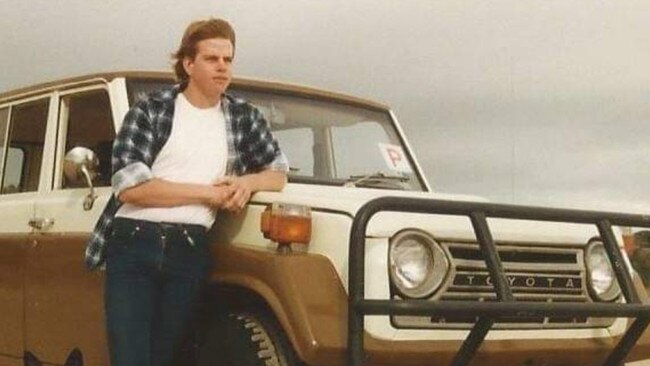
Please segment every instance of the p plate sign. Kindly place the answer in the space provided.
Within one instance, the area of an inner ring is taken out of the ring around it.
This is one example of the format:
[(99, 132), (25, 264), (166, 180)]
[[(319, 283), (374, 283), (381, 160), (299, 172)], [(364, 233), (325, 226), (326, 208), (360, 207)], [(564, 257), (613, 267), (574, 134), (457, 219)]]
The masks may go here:
[(378, 143), (379, 147), (383, 157), (389, 169), (397, 172), (408, 173), (412, 173), (412, 170), (409, 164), (405, 154), (401, 146), (392, 144)]

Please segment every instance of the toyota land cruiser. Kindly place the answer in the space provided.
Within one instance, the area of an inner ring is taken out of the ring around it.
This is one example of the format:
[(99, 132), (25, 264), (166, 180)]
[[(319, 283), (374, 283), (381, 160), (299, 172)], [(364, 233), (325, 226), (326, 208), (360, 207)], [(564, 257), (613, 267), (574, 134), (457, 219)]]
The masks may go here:
[[(241, 214), (220, 213), (212, 231), (214, 266), (203, 308), (204, 316), (197, 342), (199, 364), (274, 365), (603, 365), (650, 357), (650, 337), (645, 330), (650, 320), (650, 308), (645, 303), (645, 290), (622, 252), (617, 226), (650, 227), (650, 220), (644, 216), (491, 204), (478, 197), (433, 193), (392, 111), (385, 105), (325, 91), (270, 82), (234, 79), (229, 92), (254, 102), (264, 114), (291, 163), (288, 186), (281, 192), (258, 192)], [(80, 351), (87, 365), (108, 365), (104, 326), (102, 271), (88, 272), (83, 265), (84, 247), (93, 226), (110, 195), (110, 158), (112, 139), (130, 105), (144, 93), (174, 83), (171, 74), (154, 72), (120, 72), (79, 77), (0, 94), (0, 365), (21, 365), (26, 352), (44, 362), (61, 365), (74, 349)]]

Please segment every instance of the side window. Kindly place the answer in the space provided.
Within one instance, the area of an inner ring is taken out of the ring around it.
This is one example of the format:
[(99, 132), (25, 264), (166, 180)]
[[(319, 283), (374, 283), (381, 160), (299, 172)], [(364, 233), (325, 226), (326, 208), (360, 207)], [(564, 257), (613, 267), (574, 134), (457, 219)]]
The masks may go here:
[(10, 120), (8, 138), (8, 148), (5, 163), (1, 194), (37, 191), (40, 174), (49, 104), (49, 98), (19, 105), (13, 106)]
[(303, 176), (314, 176), (314, 149), (317, 149), (314, 145), (314, 134), (312, 130), (308, 128), (293, 128), (291, 129), (283, 129), (273, 131), (273, 135), (277, 140), (287, 158), (291, 163), (292, 174)]
[(3, 189), (3, 193), (13, 193), (20, 192), (21, 182), (24, 173), (25, 153), (23, 148), (9, 147), (7, 154), (7, 166), (9, 167), (5, 176)]
[[(100, 164), (98, 174), (93, 182), (94, 186), (110, 186), (111, 172), (111, 159), (112, 143), (115, 137), (110, 101), (107, 91), (102, 89), (66, 96), (62, 98), (61, 102), (63, 121), (67, 127), (65, 135), (65, 153), (78, 146), (90, 148), (97, 156)], [(62, 188), (68, 188), (79, 187), (62, 176)]]

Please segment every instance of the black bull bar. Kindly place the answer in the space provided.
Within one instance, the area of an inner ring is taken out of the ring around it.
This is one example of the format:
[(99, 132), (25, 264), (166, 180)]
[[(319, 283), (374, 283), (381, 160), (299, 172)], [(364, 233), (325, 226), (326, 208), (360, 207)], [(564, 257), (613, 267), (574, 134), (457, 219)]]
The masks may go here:
[[(477, 321), (460, 347), (450, 365), (456, 366), (467, 365), (480, 347), (496, 319), (503, 316), (513, 317), (554, 316), (616, 317), (636, 318), (604, 362), (607, 366), (621, 364), (650, 323), (650, 305), (642, 304), (635, 289), (612, 230), (612, 225), (650, 228), (650, 216), (603, 212), (482, 203), (393, 197), (382, 197), (368, 202), (359, 209), (353, 221), (350, 237), (349, 262), (348, 359), (350, 366), (360, 366), (364, 364), (364, 316), (369, 315), (410, 315), (431, 316), (466, 315), (479, 316)], [(381, 211), (452, 215), (469, 217), (493, 283), (497, 298), (497, 302), (445, 301), (435, 302), (424, 300), (372, 300), (364, 298), (365, 246), (366, 229), (371, 217)], [(517, 303), (512, 294), (487, 222), (487, 218), (496, 218), (588, 224), (596, 225), (619, 284), (626, 303)]]

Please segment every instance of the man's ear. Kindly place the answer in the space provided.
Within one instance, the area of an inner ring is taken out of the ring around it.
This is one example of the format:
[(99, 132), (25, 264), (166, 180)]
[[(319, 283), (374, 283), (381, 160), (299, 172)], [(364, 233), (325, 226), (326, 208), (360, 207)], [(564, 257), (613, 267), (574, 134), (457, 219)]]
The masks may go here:
[(191, 75), (194, 62), (193, 58), (187, 57), (187, 56), (183, 58), (182, 63), (184, 69), (187, 74), (187, 75)]

